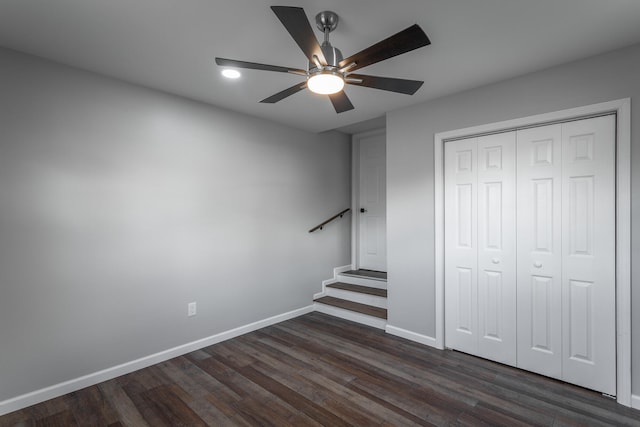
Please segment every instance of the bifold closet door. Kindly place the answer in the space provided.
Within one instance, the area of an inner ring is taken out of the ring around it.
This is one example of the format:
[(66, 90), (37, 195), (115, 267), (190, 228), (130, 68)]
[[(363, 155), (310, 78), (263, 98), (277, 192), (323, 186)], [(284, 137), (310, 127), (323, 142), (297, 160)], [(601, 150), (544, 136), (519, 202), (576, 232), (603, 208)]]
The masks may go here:
[(616, 396), (616, 317), (615, 282), (615, 115), (564, 123), (562, 128), (563, 150), (562, 182), (563, 188), (562, 258), (563, 316), (563, 380)]
[(449, 142), (445, 144), (445, 315), (445, 332), (446, 346), (468, 353), (477, 354), (478, 347), (477, 308), (477, 195), (477, 138)]
[(517, 210), (518, 232), (517, 251), (518, 299), (517, 308), (518, 350), (518, 367), (556, 378), (561, 378), (562, 368), (562, 198), (561, 180), (562, 124), (556, 124), (517, 131)]
[(612, 395), (616, 395), (615, 294), (615, 116), (606, 116), (517, 131), (517, 202), (518, 239), (517, 248), (518, 290), (517, 318), (518, 332), (517, 366)]
[(515, 131), (449, 142), (445, 146), (445, 284), (446, 345), (452, 348), (511, 365), (516, 364), (516, 280), (515, 167)]

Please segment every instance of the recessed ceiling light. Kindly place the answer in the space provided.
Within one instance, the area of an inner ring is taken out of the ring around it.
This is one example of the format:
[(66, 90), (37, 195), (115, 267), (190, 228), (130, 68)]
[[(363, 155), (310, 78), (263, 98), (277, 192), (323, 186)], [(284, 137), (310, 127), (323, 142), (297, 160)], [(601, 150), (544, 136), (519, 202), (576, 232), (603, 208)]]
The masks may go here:
[(226, 69), (222, 70), (222, 75), (227, 78), (232, 79), (236, 79), (240, 77), (241, 75), (239, 71), (234, 69)]

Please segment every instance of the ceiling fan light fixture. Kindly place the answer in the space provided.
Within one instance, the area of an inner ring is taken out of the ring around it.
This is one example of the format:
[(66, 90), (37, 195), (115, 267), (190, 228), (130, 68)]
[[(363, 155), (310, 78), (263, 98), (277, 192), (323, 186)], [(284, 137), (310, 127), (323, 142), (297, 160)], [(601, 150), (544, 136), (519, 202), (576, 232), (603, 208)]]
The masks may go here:
[(227, 68), (222, 70), (222, 74), (225, 78), (232, 79), (238, 79), (241, 75), (241, 74), (238, 70), (229, 68)]
[(345, 83), (344, 79), (340, 74), (329, 71), (322, 71), (312, 75), (308, 78), (307, 85), (310, 90), (315, 93), (325, 95), (335, 94), (343, 90)]

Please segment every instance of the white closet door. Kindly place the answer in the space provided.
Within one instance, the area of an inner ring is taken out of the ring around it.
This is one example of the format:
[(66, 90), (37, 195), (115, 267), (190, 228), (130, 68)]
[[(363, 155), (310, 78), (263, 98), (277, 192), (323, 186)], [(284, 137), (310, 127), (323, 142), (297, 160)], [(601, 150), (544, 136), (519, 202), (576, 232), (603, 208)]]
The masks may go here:
[(518, 300), (517, 305), (517, 365), (522, 368), (560, 379), (562, 371), (562, 258), (561, 245), (562, 241), (561, 226), (562, 204), (561, 183), (562, 179), (561, 160), (561, 124), (556, 124), (517, 131), (517, 220), (518, 224), (517, 263)]
[(615, 222), (615, 116), (600, 117), (448, 142), (445, 148), (445, 346), (542, 374), (612, 395), (616, 392)]
[(515, 215), (515, 131), (476, 138), (447, 142), (445, 148), (445, 256), (446, 346), (497, 361), (514, 365), (516, 361), (516, 283), (515, 260), (516, 238)]
[(515, 131), (480, 137), (477, 145), (478, 231), (478, 336), (479, 344), (478, 353), (481, 357), (512, 365), (516, 365), (516, 217), (515, 194)]
[(477, 138), (461, 140), (445, 143), (445, 219), (445, 274), (445, 346), (476, 355), (478, 350), (477, 325), (477, 174)]
[(563, 194), (562, 255), (563, 271), (562, 277), (563, 299), (563, 380), (612, 395), (616, 393), (615, 229), (615, 115), (564, 123), (562, 129), (563, 153), (562, 172)]

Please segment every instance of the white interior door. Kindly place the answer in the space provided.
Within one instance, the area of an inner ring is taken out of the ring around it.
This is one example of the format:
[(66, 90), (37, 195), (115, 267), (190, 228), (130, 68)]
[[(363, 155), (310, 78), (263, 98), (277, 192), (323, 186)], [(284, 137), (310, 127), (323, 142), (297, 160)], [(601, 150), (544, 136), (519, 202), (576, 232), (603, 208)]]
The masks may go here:
[(358, 268), (382, 271), (387, 271), (386, 260), (386, 141), (384, 133), (373, 135), (359, 139), (359, 204), (358, 211), (354, 214), (359, 215), (358, 222)]
[(563, 353), (562, 375), (563, 380), (612, 395), (616, 395), (616, 352), (615, 249), (615, 115), (601, 117), (565, 123), (562, 128), (563, 161), (562, 166), (563, 201), (562, 223)]
[(515, 132), (500, 134), (449, 142), (445, 146), (445, 287), (446, 343), (448, 347), (474, 354), (493, 360), (514, 365), (516, 361), (516, 281), (515, 258), (516, 235), (515, 210)]
[(561, 172), (561, 124), (556, 124), (517, 131), (517, 211), (518, 231), (517, 252), (518, 316), (517, 320), (518, 338), (518, 367), (561, 379), (562, 365), (562, 292), (561, 217), (562, 213)]
[(516, 276), (516, 167), (515, 162), (516, 136), (514, 132), (478, 137), (478, 313), (478, 353), (481, 357), (512, 365), (516, 365), (516, 303), (517, 299)]
[(446, 142), (444, 155), (445, 169), (445, 291), (445, 343), (447, 347), (473, 354), (478, 353), (477, 276), (478, 267), (477, 232), (477, 138)]
[(616, 395), (615, 215), (615, 116), (607, 116), (517, 131), (518, 163), (518, 245), (517, 250), (518, 266), (518, 357), (517, 366), (612, 395)]

